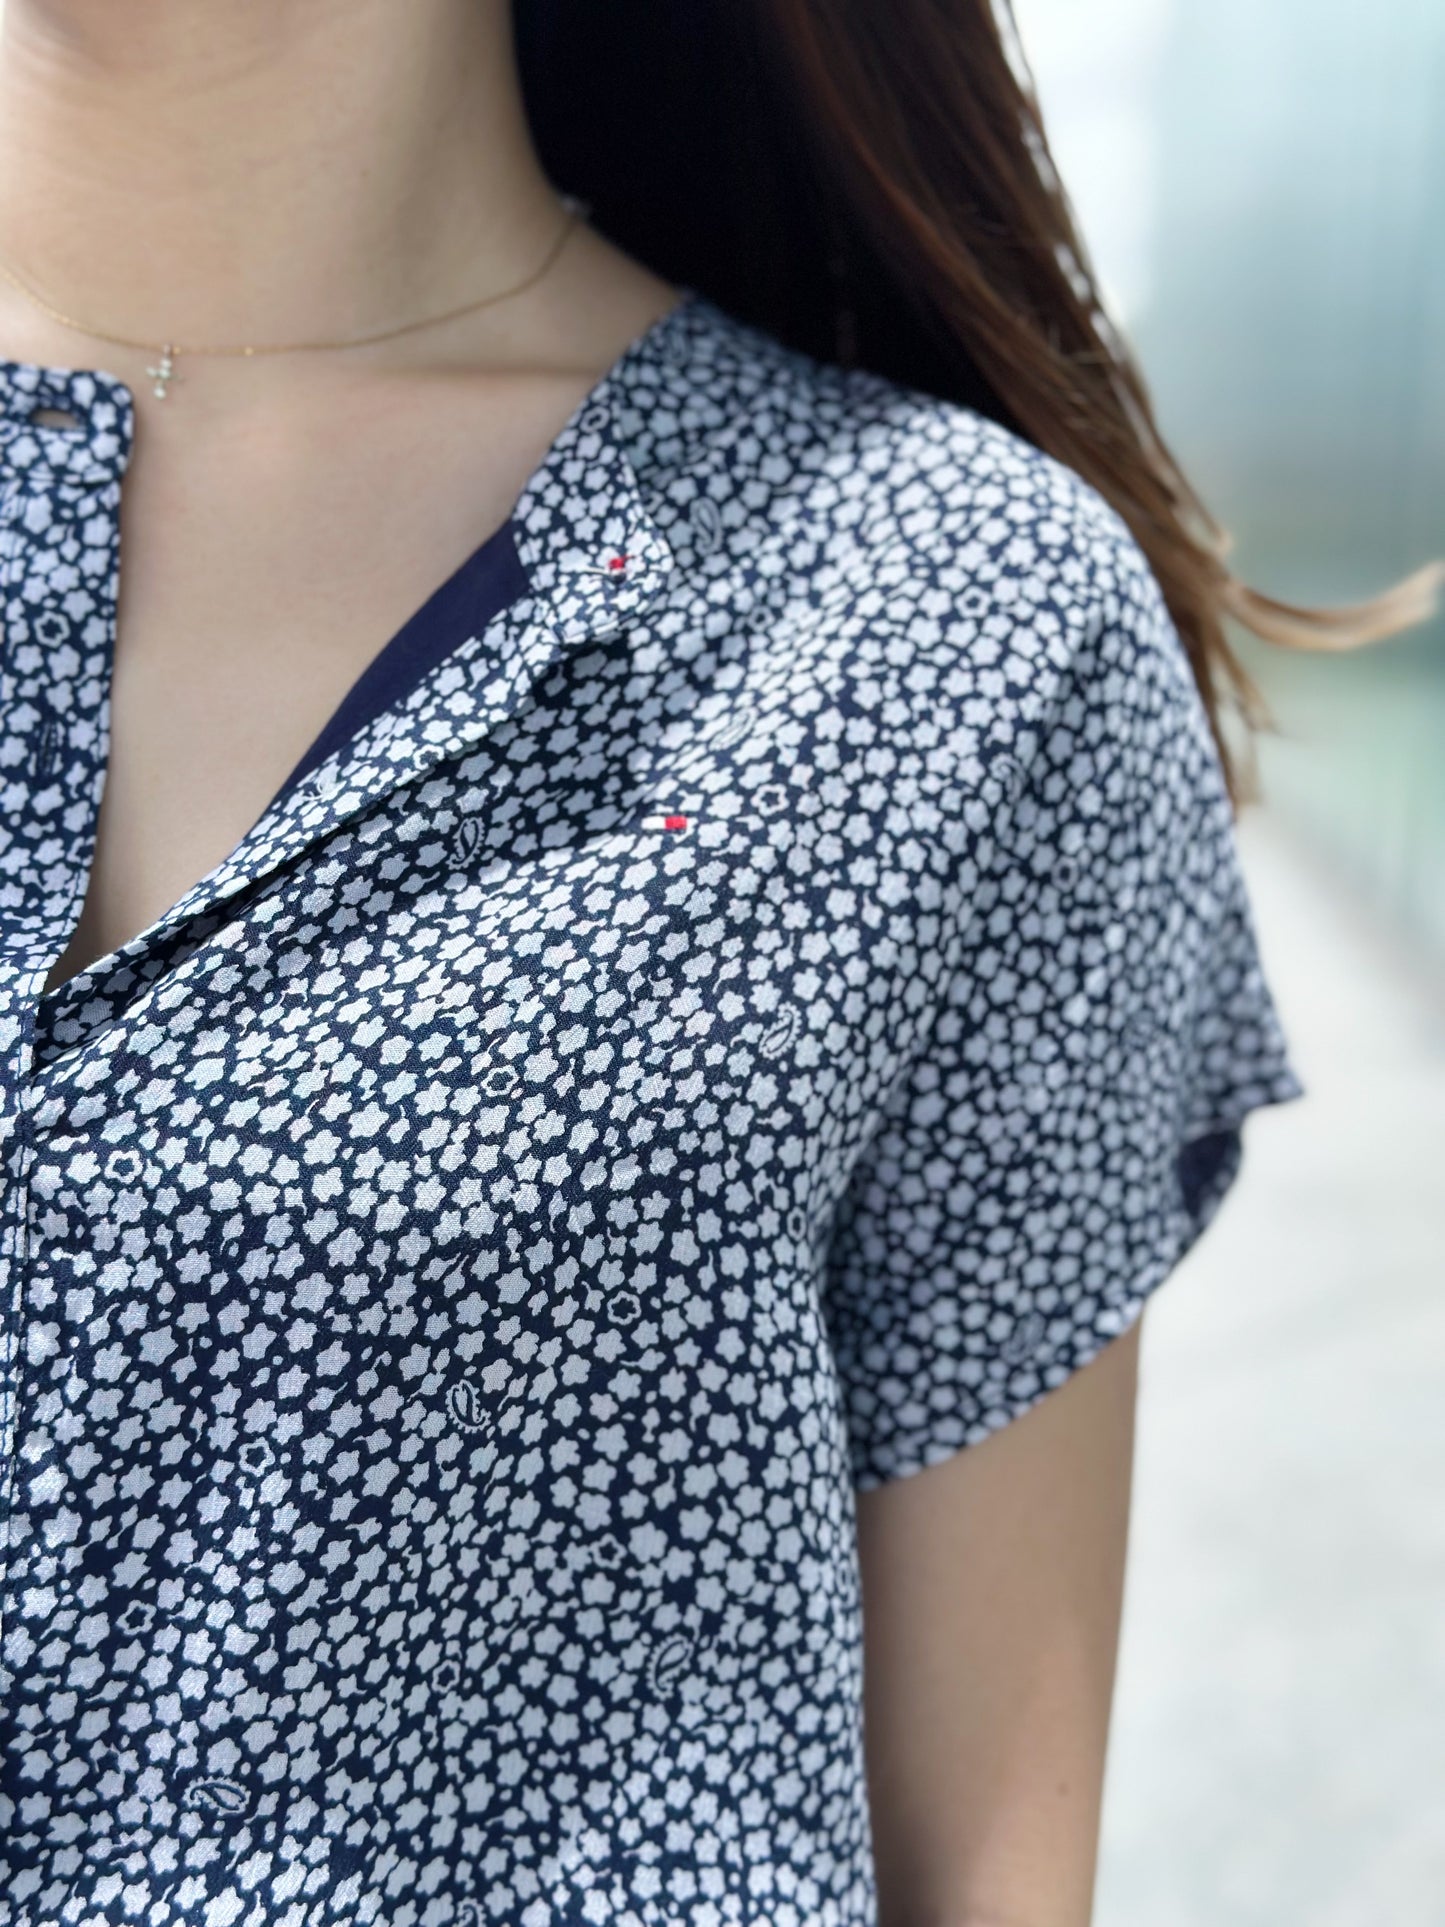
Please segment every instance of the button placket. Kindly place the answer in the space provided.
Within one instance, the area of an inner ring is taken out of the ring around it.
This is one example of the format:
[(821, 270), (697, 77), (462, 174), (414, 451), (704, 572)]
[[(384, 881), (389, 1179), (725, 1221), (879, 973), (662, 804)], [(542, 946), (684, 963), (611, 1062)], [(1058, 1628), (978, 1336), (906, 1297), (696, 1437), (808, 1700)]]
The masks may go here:
[[(0, 589), (4, 650), (0, 718), (14, 732), (0, 743), (0, 763), (11, 778), (21, 771), (31, 793), (28, 807), (0, 825), (0, 848), (12, 892), (0, 954), (0, 1100), (0, 1152), (5, 1176), (0, 1211), (0, 1538), (0, 1638), (9, 1631), (12, 1520), (16, 1517), (26, 1408), (26, 1359), (31, 1340), (28, 1285), (45, 1259), (32, 1227), (31, 1175), (35, 1156), (31, 1118), (35, 999), (45, 973), (69, 935), (71, 910), (83, 894), (98, 811), (105, 747), (102, 723), (111, 670), (118, 547), (118, 486), (128, 461), (135, 422), (128, 389), (107, 375), (0, 362)], [(81, 763), (67, 719), (83, 713), (87, 701), (95, 724), (92, 748)], [(63, 817), (65, 842), (80, 872), (56, 886), (52, 844)], [(91, 822), (77, 835), (73, 815), (77, 798), (90, 802)]]

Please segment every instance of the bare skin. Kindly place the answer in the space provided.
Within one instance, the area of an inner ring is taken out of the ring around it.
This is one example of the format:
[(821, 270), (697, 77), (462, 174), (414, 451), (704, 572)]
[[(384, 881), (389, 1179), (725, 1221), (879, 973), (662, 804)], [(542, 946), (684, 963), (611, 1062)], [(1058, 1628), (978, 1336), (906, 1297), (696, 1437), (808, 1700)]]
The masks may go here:
[(1142, 1316), (1093, 1360), (997, 1434), (922, 1472), (857, 1496), (865, 1624), (865, 1725), (881, 1927), (1090, 1927), (1127, 1553)]
[[(472, 317), (371, 348), (250, 360), (184, 360), (169, 398), (157, 402), (144, 370), (155, 358), (56, 326), (9, 288), (0, 297), (0, 352), (14, 359), (106, 369), (131, 384), (139, 421), (122, 503), (122, 572), (109, 767), (84, 913), (46, 988), (128, 941), (232, 851), (368, 661), (464, 556), (500, 523), (569, 415), (632, 340), (676, 302), (678, 292), (584, 227), (535, 290)], [(283, 342), (367, 333), (518, 282), (548, 253), (564, 211), (538, 164), (522, 114), (503, 0), (219, 0), (8, 0), (0, 43), (0, 250), (61, 309), (113, 332), (160, 340)]]
[[(373, 349), (248, 361), (185, 361), (171, 399), (157, 403), (143, 371), (151, 359), (50, 324), (19, 296), (0, 289), (0, 354), (51, 365), (102, 367), (132, 384), (139, 427), (124, 497), (122, 586), (108, 774), (84, 915), (49, 978), (53, 986), (141, 931), (233, 850), (360, 671), (425, 596), (501, 521), (569, 415), (624, 348), (675, 303), (678, 292), (594, 234), (581, 231), (540, 286), (511, 304)], [(520, 278), (546, 253), (562, 211), (531, 150), (498, 0), (7, 0), (0, 37), (0, 250), (66, 311), (151, 340), (277, 342), (360, 333), (440, 310)], [(1087, 1927), (1125, 1561), (1139, 1323), (1005, 1432), (925, 1472), (859, 1497), (858, 1520), (866, 1631), (866, 1745), (882, 1927)]]

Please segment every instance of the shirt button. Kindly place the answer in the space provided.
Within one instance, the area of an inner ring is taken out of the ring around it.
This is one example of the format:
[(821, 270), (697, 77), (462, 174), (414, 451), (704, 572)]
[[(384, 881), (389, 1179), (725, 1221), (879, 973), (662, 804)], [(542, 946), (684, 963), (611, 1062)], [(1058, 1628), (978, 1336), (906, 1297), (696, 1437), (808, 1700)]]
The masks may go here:
[(38, 780), (45, 780), (55, 773), (62, 762), (65, 733), (58, 718), (51, 716), (43, 719), (34, 736), (31, 754), (31, 772)]

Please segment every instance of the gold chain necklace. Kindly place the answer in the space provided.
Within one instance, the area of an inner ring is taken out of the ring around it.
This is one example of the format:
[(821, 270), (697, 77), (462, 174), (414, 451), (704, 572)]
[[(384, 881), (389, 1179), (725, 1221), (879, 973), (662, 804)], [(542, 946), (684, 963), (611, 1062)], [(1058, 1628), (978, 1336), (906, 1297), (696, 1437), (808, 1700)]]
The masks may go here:
[(171, 384), (181, 379), (175, 368), (179, 358), (254, 357), (347, 348), (372, 344), (443, 323), (517, 297), (539, 283), (559, 257), (569, 236), (585, 217), (587, 210), (575, 201), (564, 199), (565, 219), (541, 263), (516, 284), (445, 311), (385, 329), (351, 337), (280, 344), (204, 346), (139, 339), (99, 329), (56, 308), (1, 259), (0, 275), (52, 320), (64, 327), (116, 345), (156, 354), (160, 359), (147, 369), (157, 400), (166, 400)]

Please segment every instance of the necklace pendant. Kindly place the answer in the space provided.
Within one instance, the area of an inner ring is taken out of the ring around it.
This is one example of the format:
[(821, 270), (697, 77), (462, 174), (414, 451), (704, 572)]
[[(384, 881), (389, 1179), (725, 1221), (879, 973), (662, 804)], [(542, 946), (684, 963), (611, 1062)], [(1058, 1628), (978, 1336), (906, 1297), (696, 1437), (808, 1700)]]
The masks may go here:
[(168, 343), (162, 349), (159, 361), (155, 366), (147, 367), (146, 374), (151, 377), (153, 384), (153, 393), (158, 400), (166, 400), (169, 384), (179, 378), (175, 371), (175, 359), (172, 347)]

